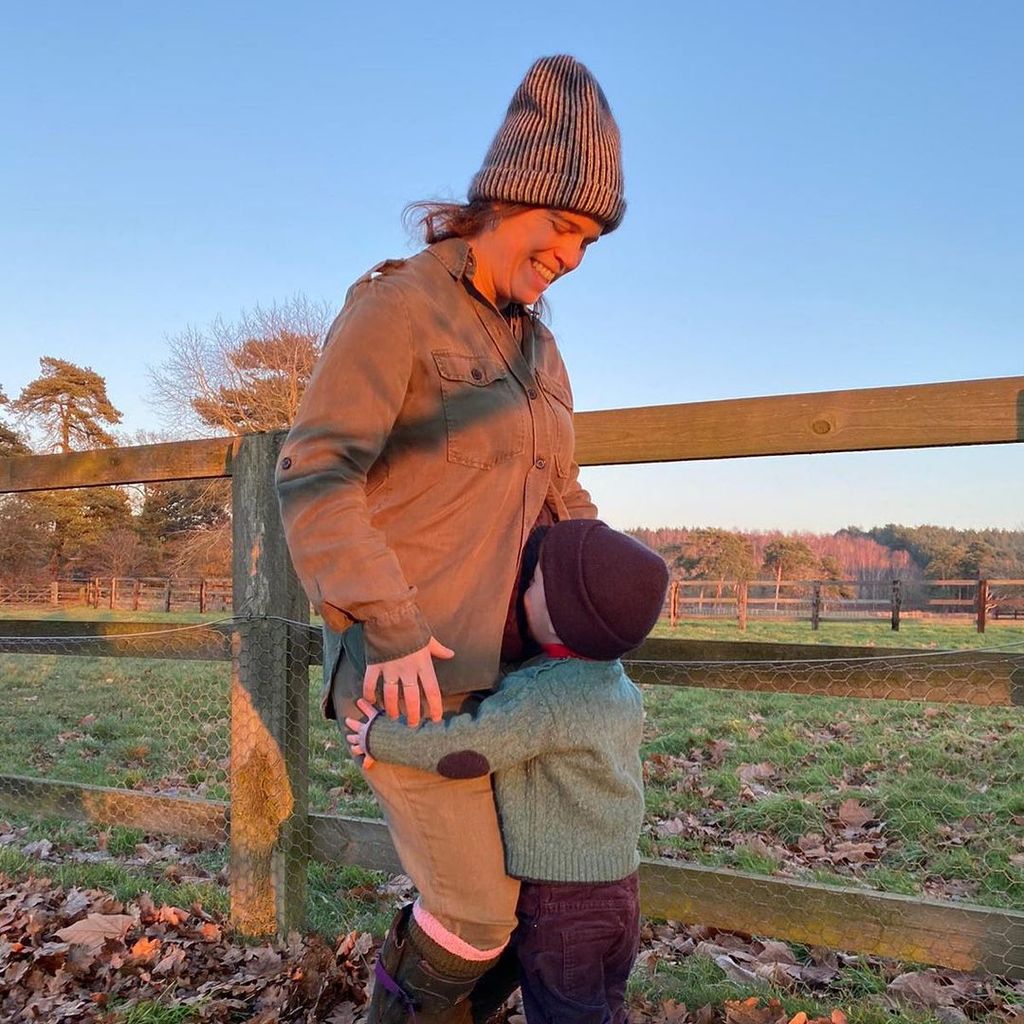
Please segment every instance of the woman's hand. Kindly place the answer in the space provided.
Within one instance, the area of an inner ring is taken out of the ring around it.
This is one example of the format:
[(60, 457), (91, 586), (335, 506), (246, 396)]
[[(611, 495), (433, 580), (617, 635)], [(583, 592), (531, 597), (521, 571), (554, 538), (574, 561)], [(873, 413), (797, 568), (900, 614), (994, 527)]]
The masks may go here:
[(365, 699), (359, 699), (356, 703), (359, 710), (364, 717), (360, 718), (352, 717), (346, 717), (345, 724), (350, 731), (346, 736), (348, 746), (353, 757), (363, 756), (362, 768), (366, 770), (372, 767), (375, 761), (367, 752), (366, 736), (373, 719), (381, 712)]
[(424, 647), (404, 657), (368, 666), (363, 679), (363, 699), (371, 704), (376, 702), (378, 678), (383, 680), (383, 707), (389, 718), (397, 718), (400, 713), (400, 703), (404, 704), (405, 716), (410, 727), (418, 726), (421, 719), (421, 691), (426, 703), (428, 717), (433, 721), (440, 721), (443, 710), (442, 700), (432, 658), (451, 659), (455, 653), (432, 637)]

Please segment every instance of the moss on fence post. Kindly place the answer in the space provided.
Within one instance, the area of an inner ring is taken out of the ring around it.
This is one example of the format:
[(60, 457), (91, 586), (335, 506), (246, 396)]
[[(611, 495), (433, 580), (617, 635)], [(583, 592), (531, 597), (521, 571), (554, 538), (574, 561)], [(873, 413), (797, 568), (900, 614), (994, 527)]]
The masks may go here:
[(309, 606), (289, 560), (272, 479), (282, 434), (262, 434), (243, 437), (232, 466), (233, 516), (233, 591), (237, 623), (232, 636), (230, 893), (232, 923), (246, 935), (283, 934), (304, 925), (308, 852), (307, 796), (308, 768), (309, 645), (305, 627), (293, 623), (309, 623)]

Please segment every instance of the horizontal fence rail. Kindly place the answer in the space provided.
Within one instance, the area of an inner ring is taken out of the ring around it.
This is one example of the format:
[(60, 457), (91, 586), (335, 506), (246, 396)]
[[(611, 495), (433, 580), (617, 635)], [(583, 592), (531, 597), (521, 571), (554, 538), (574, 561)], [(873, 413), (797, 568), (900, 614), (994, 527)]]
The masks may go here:
[[(977, 706), (1024, 706), (1024, 648), (1005, 651), (924, 651), (916, 649), (652, 638), (623, 658), (636, 683), (729, 690), (868, 699), (903, 700), (971, 704)], [(0, 653), (92, 657), (125, 657), (196, 661), (231, 661), (235, 622), (260, 621), (243, 619), (169, 629), (154, 623), (92, 622), (65, 622), (42, 619), (0, 621)], [(292, 642), (304, 645), (310, 666), (323, 664), (322, 634), (294, 624), (289, 632), (300, 631)]]
[[(713, 927), (770, 935), (783, 939), (969, 971), (982, 970), (1009, 978), (1024, 978), (1024, 913), (767, 877), (729, 869), (646, 859), (640, 864), (642, 909), (648, 916), (706, 924)], [(175, 823), (168, 833), (190, 839), (215, 841), (222, 836), (230, 820), (229, 804), (0, 775), (0, 805), (12, 811), (52, 814), (95, 824), (150, 828), (155, 817)], [(321, 814), (309, 815), (310, 853), (315, 860), (399, 873), (403, 870), (386, 827), (381, 821)]]
[[(955, 382), (751, 398), (584, 412), (576, 413), (576, 457), (583, 466), (713, 459), (740, 457), (1010, 443), (1024, 441), (1024, 376)], [(56, 488), (230, 477), (242, 438), (228, 437), (53, 455), (20, 456), (0, 459), (0, 494)]]

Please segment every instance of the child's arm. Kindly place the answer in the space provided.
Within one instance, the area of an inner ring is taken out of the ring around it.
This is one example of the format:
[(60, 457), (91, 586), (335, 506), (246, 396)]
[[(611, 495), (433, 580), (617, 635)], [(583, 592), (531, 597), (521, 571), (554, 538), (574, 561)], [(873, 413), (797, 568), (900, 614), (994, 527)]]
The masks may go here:
[[(365, 768), (377, 760), (400, 764), (454, 778), (478, 777), (529, 760), (559, 743), (559, 719), (549, 708), (544, 692), (546, 688), (532, 680), (528, 685), (506, 686), (483, 701), (475, 714), (459, 714), (436, 723), (428, 722), (411, 731), (402, 719), (392, 720), (376, 714), (368, 721), (347, 717), (346, 723), (351, 731), (348, 740), (353, 753), (366, 755)], [(373, 706), (359, 703), (364, 715), (374, 711)]]

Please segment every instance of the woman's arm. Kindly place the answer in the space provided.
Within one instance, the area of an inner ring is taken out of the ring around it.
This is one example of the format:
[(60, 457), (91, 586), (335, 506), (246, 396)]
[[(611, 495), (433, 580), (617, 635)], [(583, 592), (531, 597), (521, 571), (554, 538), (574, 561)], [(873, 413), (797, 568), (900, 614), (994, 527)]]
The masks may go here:
[(385, 446), (401, 409), (411, 374), (413, 355), (409, 319), (399, 287), (385, 277), (366, 279), (354, 286), (332, 327), (278, 461), (276, 479), (283, 522), (294, 566), (313, 604), (330, 627), (340, 632), (354, 621), (363, 622), (367, 661), (364, 692), (372, 695), (378, 678), (383, 677), (387, 713), (397, 715), (400, 693), (411, 725), (419, 720), (420, 691), (424, 693), (431, 718), (441, 717), (441, 699), (431, 657), (452, 655), (435, 640), (417, 605), (416, 596), (384, 535), (371, 524), (367, 497), (374, 487), (373, 468)]

